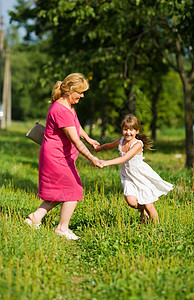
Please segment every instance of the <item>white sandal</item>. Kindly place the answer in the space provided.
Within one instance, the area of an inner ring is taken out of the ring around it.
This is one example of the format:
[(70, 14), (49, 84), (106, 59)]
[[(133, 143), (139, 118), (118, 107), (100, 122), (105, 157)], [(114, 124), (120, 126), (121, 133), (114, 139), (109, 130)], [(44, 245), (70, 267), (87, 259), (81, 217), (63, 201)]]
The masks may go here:
[(67, 231), (60, 233), (57, 232), (55, 233), (61, 236), (65, 236), (67, 238), (65, 239), (72, 240), (76, 240), (80, 239), (80, 237), (74, 234), (71, 230), (67, 230)]
[(37, 224), (33, 223), (32, 220), (31, 221), (28, 217), (24, 222), (30, 226), (31, 227), (35, 229), (40, 229), (40, 227), (41, 223)]

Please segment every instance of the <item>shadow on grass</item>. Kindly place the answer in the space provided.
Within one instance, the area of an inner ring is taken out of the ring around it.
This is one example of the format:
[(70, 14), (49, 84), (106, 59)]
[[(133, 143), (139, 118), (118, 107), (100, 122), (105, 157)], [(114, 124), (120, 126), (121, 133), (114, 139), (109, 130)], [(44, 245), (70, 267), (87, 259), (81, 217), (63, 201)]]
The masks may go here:
[[(178, 151), (182, 153), (185, 149), (185, 139), (175, 140), (168, 140), (168, 135), (167, 137), (166, 135), (165, 140), (157, 140), (154, 142), (153, 143), (154, 147), (153, 148), (160, 152), (167, 154), (173, 153)], [(100, 143), (101, 145), (105, 143), (109, 143), (113, 141), (115, 139), (111, 139), (111, 137), (107, 137), (105, 141), (99, 140), (98, 137), (96, 138)], [(109, 152), (111, 152), (110, 150)]]
[(158, 141), (154, 143), (154, 147), (152, 148), (156, 149), (157, 152), (160, 152), (164, 154), (179, 153), (183, 153), (185, 150), (185, 142), (184, 140), (181, 140), (177, 141)]
[[(8, 172), (4, 172), (4, 173), (0, 175), (0, 186), (4, 186), (7, 191), (5, 197), (2, 196), (1, 200), (0, 209), (3, 212), (9, 215), (11, 214), (12, 216), (16, 215), (20, 215), (22, 218), (26, 218), (30, 212), (29, 209), (29, 199), (33, 194), (37, 195), (38, 191), (38, 185), (33, 182), (29, 179), (22, 178), (16, 175), (13, 175)], [(38, 202), (37, 204), (37, 208), (39, 206)], [(31, 204), (34, 205), (35, 207), (35, 204)], [(30, 194), (30, 196), (27, 195)]]
[(35, 193), (35, 195), (38, 191), (38, 189), (37, 184), (36, 184), (29, 179), (20, 178), (19, 176), (10, 174), (9, 172), (4, 172), (6, 173), (2, 173), (0, 179), (0, 185), (5, 187), (10, 188), (10, 183), (15, 192), (16, 191), (19, 189), (21, 189), (27, 192)]
[[(38, 161), (36, 162), (35, 163), (34, 159), (28, 159), (24, 157), (25, 158), (15, 159), (16, 162), (21, 163), (24, 165), (29, 166), (29, 164), (31, 168), (34, 169), (39, 169), (39, 163)], [(36, 159), (38, 160), (38, 158)]]
[[(80, 220), (79, 215), (79, 211), (77, 212), (78, 216), (75, 216), (75, 219), (72, 221), (70, 226), (72, 230), (83, 230), (86, 228), (92, 228), (92, 227), (97, 225), (101, 227), (103, 227), (106, 223), (106, 227), (117, 227), (118, 225), (118, 214), (119, 214), (122, 207), (121, 207), (117, 210), (111, 211), (108, 209), (103, 209), (96, 213), (90, 216), (90, 218), (82, 216)], [(124, 222), (125, 222), (126, 226), (132, 226), (134, 222), (138, 222), (140, 223), (134, 215), (129, 216), (131, 215), (126, 214)], [(75, 214), (76, 215), (76, 211)]]
[(9, 155), (13, 157), (18, 155), (24, 157), (34, 157), (32, 158), (38, 157), (39, 149), (40, 151), (40, 146), (26, 137), (25, 138), (25, 134), (15, 131), (16, 132), (10, 131), (12, 132), (6, 131), (0, 131), (1, 135), (0, 136), (0, 142), (1, 146), (0, 149), (2, 153), (2, 154)]
[[(26, 138), (25, 134), (26, 133), (15, 130), (15, 131), (5, 129), (5, 130), (0, 129), (0, 133), (1, 137), (7, 137), (5, 138), (12, 137), (21, 137)], [(26, 132), (27, 134), (27, 131)]]

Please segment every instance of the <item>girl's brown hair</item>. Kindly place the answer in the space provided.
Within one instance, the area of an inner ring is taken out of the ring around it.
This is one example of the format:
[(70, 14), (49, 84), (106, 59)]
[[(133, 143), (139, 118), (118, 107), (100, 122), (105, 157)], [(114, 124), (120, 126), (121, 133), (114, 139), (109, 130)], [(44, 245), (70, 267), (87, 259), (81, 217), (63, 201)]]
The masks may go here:
[(63, 81), (57, 81), (52, 90), (52, 98), (51, 102), (53, 103), (54, 102), (58, 99), (62, 97), (65, 97), (74, 92), (82, 93), (89, 89), (89, 85), (85, 78), (83, 74), (79, 73), (71, 73), (73, 74), (69, 74)]
[[(138, 130), (140, 131), (141, 127), (140, 123), (137, 117), (131, 114), (127, 114), (122, 121), (121, 126), (122, 129), (125, 128), (133, 129)], [(147, 149), (152, 150), (152, 140), (151, 140), (144, 134), (138, 133), (136, 136), (136, 138), (142, 141), (144, 145), (144, 148)]]

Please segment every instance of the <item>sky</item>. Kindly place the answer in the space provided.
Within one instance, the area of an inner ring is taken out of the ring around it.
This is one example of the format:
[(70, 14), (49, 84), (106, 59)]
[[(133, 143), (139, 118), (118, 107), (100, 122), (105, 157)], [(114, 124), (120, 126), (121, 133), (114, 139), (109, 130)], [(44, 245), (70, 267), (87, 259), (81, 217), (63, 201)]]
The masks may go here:
[[(14, 6), (17, 5), (17, 0), (0, 0), (0, 17), (3, 16), (4, 18), (4, 35), (6, 35), (6, 31), (11, 24), (10, 23), (10, 18), (11, 18), (8, 13), (9, 10), (14, 10)], [(22, 39), (25, 35), (25, 31), (24, 28), (19, 28), (19, 34)], [(16, 25), (18, 23), (13, 23), (15, 22), (11, 23)]]
[(10, 16), (8, 14), (8, 10), (10, 10), (14, 9), (14, 5), (18, 4), (17, 3), (17, 0), (0, 0), (0, 16), (3, 16), (4, 18), (4, 26), (5, 30), (10, 26), (9, 22), (10, 20)]

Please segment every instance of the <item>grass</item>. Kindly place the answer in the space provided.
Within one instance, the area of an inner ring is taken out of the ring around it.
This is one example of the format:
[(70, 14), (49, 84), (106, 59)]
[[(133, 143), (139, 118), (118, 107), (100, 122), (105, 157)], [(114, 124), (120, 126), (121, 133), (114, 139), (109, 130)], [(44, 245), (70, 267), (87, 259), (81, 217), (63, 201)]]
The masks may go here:
[[(134, 210), (128, 208), (123, 198), (119, 174), (119, 166), (108, 167), (101, 170), (91, 167), (88, 161), (80, 155), (77, 161), (77, 165), (84, 188), (84, 201), (80, 201), (71, 220), (70, 228), (83, 238), (78, 241), (68, 241), (54, 234), (54, 230), (59, 220), (60, 206), (54, 209), (43, 219), (43, 225), (38, 232), (24, 225), (24, 220), (28, 214), (37, 208), (41, 201), (37, 196), (38, 184), (38, 160), (39, 146), (25, 138), (25, 133), (31, 127), (31, 123), (14, 123), (9, 130), (0, 131), (0, 160), (1, 164), (0, 179), (0, 188), (1, 192), (0, 205), (1, 209), (0, 216), (1, 235), (0, 299), (87, 299), (122, 299), (143, 300), (168, 299), (172, 300), (193, 299), (193, 266), (192, 259), (193, 251), (192, 228), (193, 224), (192, 203), (193, 194), (192, 187), (192, 171), (184, 168), (185, 157), (184, 150), (184, 131), (176, 130), (158, 133), (160, 142), (155, 145), (156, 151), (145, 152), (146, 161), (166, 180), (174, 184), (175, 188), (166, 196), (162, 196), (156, 205), (160, 218), (160, 225), (150, 225), (144, 226), (138, 222), (138, 213)], [(97, 153), (103, 159), (118, 156), (117, 151)], [(177, 159), (176, 154), (181, 154)]]

